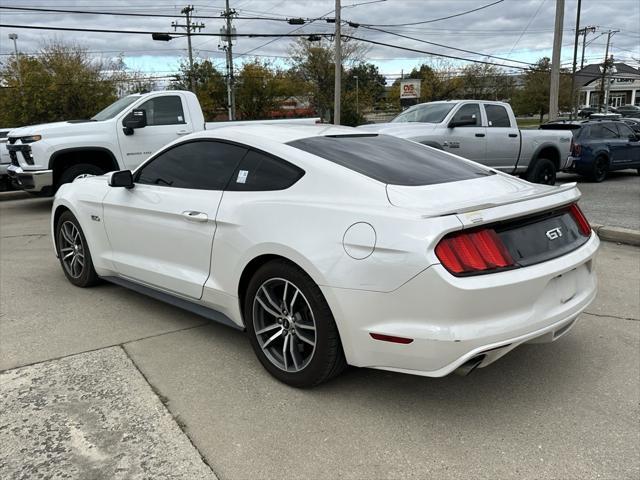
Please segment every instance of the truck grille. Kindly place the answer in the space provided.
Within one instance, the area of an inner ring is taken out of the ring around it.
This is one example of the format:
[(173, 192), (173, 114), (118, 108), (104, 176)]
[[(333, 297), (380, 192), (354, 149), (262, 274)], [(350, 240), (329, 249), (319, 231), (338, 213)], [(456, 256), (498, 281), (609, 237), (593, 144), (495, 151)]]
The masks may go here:
[(19, 164), (16, 153), (15, 151), (9, 151), (10, 161), (11, 159), (11, 164), (15, 166), (19, 166)]
[(29, 165), (34, 165), (34, 160), (32, 154), (30, 145), (15, 145), (11, 144), (6, 146), (9, 153), (12, 165), (19, 166), (18, 153), (19, 151), (22, 155), (25, 162)]

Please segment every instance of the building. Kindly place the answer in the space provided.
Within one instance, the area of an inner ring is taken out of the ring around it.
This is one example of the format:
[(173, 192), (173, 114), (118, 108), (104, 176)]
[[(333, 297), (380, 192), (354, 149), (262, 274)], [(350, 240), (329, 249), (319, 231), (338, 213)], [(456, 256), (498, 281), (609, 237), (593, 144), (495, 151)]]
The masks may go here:
[[(618, 107), (624, 105), (640, 105), (640, 70), (623, 63), (614, 63), (614, 67), (611, 73), (607, 73), (608, 79), (608, 102), (611, 107)], [(597, 107), (600, 102), (600, 93), (602, 77), (601, 64), (591, 64), (576, 72), (576, 85), (579, 90), (580, 94), (579, 104), (583, 106), (592, 106)]]

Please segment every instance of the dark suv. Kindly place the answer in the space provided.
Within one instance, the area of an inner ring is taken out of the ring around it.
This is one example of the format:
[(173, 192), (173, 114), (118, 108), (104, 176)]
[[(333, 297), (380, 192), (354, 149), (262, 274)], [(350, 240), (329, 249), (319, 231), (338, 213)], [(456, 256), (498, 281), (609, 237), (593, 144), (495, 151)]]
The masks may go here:
[(565, 129), (572, 130), (573, 136), (570, 147), (569, 166), (568, 171), (573, 171), (587, 177), (596, 182), (600, 182), (605, 179), (609, 171), (634, 168), (640, 173), (640, 135), (633, 131), (629, 125), (621, 121), (602, 119), (603, 120), (570, 121), (562, 121), (549, 123), (541, 126), (542, 129)]

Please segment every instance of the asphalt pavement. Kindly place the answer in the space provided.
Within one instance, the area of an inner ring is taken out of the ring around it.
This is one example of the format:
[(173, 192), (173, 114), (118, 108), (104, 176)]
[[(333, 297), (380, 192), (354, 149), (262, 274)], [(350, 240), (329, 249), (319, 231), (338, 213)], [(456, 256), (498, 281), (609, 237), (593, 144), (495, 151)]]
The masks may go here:
[[(333, 381), (312, 390), (295, 390), (272, 379), (257, 361), (244, 334), (110, 284), (80, 290), (67, 282), (52, 251), (48, 222), (51, 200), (0, 194), (0, 478), (215, 478), (228, 479), (313, 478), (487, 478), (638, 479), (640, 470), (640, 248), (603, 242), (596, 264), (600, 281), (599, 295), (571, 332), (553, 344), (523, 345), (495, 363), (466, 377), (424, 378), (354, 367)], [(623, 178), (638, 201), (637, 177)], [(592, 221), (597, 221), (585, 203), (591, 194), (585, 188), (583, 206)], [(628, 210), (638, 216), (639, 209), (631, 203)]]

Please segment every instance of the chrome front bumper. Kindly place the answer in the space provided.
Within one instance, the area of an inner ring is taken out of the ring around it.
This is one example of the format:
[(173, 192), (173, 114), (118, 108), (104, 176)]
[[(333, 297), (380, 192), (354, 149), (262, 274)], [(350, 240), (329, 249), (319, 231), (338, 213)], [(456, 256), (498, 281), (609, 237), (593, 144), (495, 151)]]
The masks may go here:
[(17, 187), (23, 190), (33, 192), (40, 192), (44, 189), (53, 185), (53, 175), (52, 170), (24, 171), (21, 167), (13, 165), (9, 165), (6, 172)]

